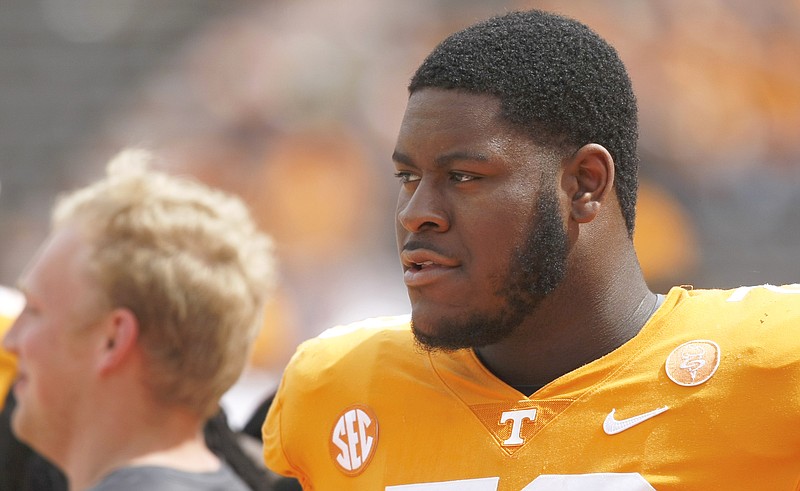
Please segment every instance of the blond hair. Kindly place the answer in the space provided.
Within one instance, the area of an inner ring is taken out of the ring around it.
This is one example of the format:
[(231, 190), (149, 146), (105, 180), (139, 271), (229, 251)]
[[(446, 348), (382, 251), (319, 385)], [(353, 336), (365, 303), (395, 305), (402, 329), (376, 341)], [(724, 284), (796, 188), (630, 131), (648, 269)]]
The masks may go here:
[(53, 228), (77, 223), (93, 248), (88, 271), (105, 292), (110, 307), (126, 307), (134, 313), (140, 325), (139, 342), (148, 360), (147, 383), (155, 397), (164, 402), (184, 405), (208, 417), (216, 411), (219, 399), (239, 377), (247, 361), (249, 350), (260, 326), (263, 306), (275, 280), (271, 240), (258, 229), (245, 205), (237, 198), (189, 179), (169, 175), (149, 169), (151, 154), (141, 150), (125, 150), (108, 164), (106, 178), (61, 198), (53, 210)]

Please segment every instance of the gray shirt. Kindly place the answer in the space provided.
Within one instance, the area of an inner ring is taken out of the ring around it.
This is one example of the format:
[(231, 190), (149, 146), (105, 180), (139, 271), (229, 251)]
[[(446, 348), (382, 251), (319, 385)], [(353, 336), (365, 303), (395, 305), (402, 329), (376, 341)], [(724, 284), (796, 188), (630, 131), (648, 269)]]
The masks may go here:
[(98, 484), (89, 491), (200, 491), (251, 491), (228, 466), (224, 464), (218, 471), (201, 473), (188, 472), (170, 468), (153, 466), (127, 467), (116, 470), (107, 476)]

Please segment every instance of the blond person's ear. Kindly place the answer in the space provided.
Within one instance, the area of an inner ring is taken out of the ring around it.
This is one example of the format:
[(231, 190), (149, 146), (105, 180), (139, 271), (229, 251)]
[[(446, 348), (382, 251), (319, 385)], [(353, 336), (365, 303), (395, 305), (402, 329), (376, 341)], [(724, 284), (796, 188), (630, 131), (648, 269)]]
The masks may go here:
[(100, 352), (98, 367), (102, 373), (112, 370), (123, 362), (132, 352), (137, 342), (139, 333), (139, 325), (138, 320), (133, 312), (126, 308), (115, 308), (108, 314), (103, 322), (99, 348)]

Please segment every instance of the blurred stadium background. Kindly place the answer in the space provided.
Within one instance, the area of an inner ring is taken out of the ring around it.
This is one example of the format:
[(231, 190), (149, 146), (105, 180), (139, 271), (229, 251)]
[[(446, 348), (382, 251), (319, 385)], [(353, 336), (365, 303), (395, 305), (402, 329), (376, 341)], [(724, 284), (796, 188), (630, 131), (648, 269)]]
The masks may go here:
[(800, 282), (800, 61), (800, 0), (610, 0), (606, 1), (394, 0), (1, 0), (0, 15), (0, 283), (11, 286), (47, 230), (47, 213), (56, 195), (99, 176), (107, 159), (126, 145), (141, 145), (161, 152), (167, 170), (189, 174), (245, 197), (265, 229), (278, 240), (283, 284), (269, 311), (244, 385), (247, 395), (267, 391), (297, 343), (329, 326), (374, 315), (405, 313), (407, 304), (394, 245), (393, 211), (396, 188), (390, 157), (406, 98), (405, 84), (424, 55), (447, 34), (493, 13), (537, 6), (579, 18), (615, 44), (632, 75), (641, 110), (642, 187), (636, 243), (650, 283), (661, 292), (676, 284), (713, 287)]

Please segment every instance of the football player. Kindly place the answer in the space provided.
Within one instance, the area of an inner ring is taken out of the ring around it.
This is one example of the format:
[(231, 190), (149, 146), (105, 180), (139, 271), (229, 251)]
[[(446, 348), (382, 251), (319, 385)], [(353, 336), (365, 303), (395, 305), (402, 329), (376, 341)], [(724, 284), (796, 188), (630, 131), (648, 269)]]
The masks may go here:
[(332, 329), (301, 345), (287, 368), (263, 429), (266, 464), (276, 472), (297, 477), (307, 490), (486, 491), (613, 490), (618, 491), (797, 490), (800, 479), (800, 286), (755, 286), (726, 291), (676, 287), (662, 295), (652, 292), (645, 281), (632, 243), (637, 187), (637, 106), (629, 76), (615, 49), (581, 22), (536, 10), (506, 14), (477, 24), (447, 38), (428, 56), (411, 79), (409, 99), (393, 156), (399, 188), (396, 216), (398, 248), (412, 309), (410, 317), (376, 319)]

